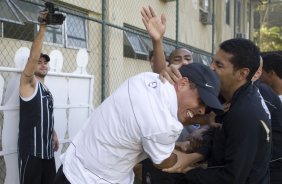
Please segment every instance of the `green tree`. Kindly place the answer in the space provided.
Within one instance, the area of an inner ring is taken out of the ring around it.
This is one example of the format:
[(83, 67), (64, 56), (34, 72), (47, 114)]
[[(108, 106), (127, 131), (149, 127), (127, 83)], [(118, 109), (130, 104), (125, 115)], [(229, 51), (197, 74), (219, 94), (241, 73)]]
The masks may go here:
[(281, 16), (282, 8), (282, 2), (274, 3), (270, 4), (265, 1), (266, 2), (262, 4), (258, 6), (257, 5), (256, 12), (260, 14), (259, 15), (260, 19), (255, 20), (260, 22), (253, 22), (257, 25), (260, 25), (260, 28), (256, 30), (255, 31), (253, 35), (254, 40), (259, 47), (260, 47), (261, 51), (273, 51), (282, 50), (282, 14)]

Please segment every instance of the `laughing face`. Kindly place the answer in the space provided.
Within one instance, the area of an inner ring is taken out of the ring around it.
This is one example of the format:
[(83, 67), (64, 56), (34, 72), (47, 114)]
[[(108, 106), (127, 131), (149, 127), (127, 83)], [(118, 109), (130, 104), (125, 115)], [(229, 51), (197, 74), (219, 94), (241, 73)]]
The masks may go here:
[(48, 61), (46, 61), (43, 57), (39, 57), (41, 58), (39, 59), (35, 73), (36, 76), (40, 78), (44, 78), (47, 74), (49, 69)]
[(205, 113), (205, 106), (202, 102), (199, 94), (195, 84), (189, 81), (189, 79), (185, 77), (184, 77), (178, 81), (175, 85), (176, 93), (177, 93), (178, 105), (178, 117), (179, 121), (183, 123), (185, 122), (189, 122), (194, 116), (201, 115)]

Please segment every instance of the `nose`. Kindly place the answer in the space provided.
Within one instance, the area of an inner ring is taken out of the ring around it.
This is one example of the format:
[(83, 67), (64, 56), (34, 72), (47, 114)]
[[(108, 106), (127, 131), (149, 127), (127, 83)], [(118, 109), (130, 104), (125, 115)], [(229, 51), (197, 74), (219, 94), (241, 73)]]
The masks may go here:
[(210, 69), (214, 71), (215, 71), (215, 65), (213, 61), (210, 65)]
[(201, 115), (205, 114), (206, 107), (203, 105), (199, 107), (197, 111), (199, 111), (196, 113)]
[(186, 60), (182, 60), (182, 65), (188, 65), (190, 63)]

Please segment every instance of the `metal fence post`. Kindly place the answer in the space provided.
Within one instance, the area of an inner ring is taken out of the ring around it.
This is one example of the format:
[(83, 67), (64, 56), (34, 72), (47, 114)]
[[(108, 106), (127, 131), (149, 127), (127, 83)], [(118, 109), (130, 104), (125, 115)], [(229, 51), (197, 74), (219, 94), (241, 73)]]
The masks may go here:
[(176, 34), (175, 32), (176, 36), (175, 39), (176, 43), (176, 47), (180, 46), (179, 45), (179, 0), (176, 0)]
[(212, 56), (214, 53), (214, 40), (215, 34), (214, 36), (215, 32), (215, 2), (216, 1), (212, 0)]
[(236, 0), (234, 0), (234, 39), (236, 37), (237, 27), (236, 29), (237, 25), (238, 13), (237, 9), (238, 11), (238, 1)]
[(102, 41), (101, 45), (102, 55), (102, 68), (101, 87), (101, 102), (105, 99), (106, 93), (106, 0), (102, 0)]

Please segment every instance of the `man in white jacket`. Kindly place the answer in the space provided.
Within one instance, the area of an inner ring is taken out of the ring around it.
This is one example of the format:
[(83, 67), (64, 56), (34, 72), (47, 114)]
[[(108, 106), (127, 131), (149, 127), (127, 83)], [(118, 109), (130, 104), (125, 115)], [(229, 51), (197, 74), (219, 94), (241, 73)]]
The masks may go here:
[[(158, 75), (154, 73), (142, 73), (128, 79), (110, 96), (95, 110), (84, 126), (78, 133), (63, 156), (61, 157), (63, 166), (58, 171), (55, 183), (77, 183), (81, 184), (86, 183), (113, 183), (132, 184), (134, 180), (134, 175), (132, 169), (135, 165), (144, 159), (149, 157), (157, 167), (161, 169), (173, 166), (177, 162), (177, 157), (173, 152), (176, 141), (183, 127), (181, 123), (193, 118), (195, 116), (205, 114), (207, 106), (216, 112), (222, 112), (222, 107), (217, 97), (220, 89), (220, 83), (215, 73), (206, 66), (199, 64), (194, 63), (184, 66), (180, 70), (183, 78), (174, 85), (161, 82)], [(199, 157), (195, 155), (195, 162), (199, 161)]]

